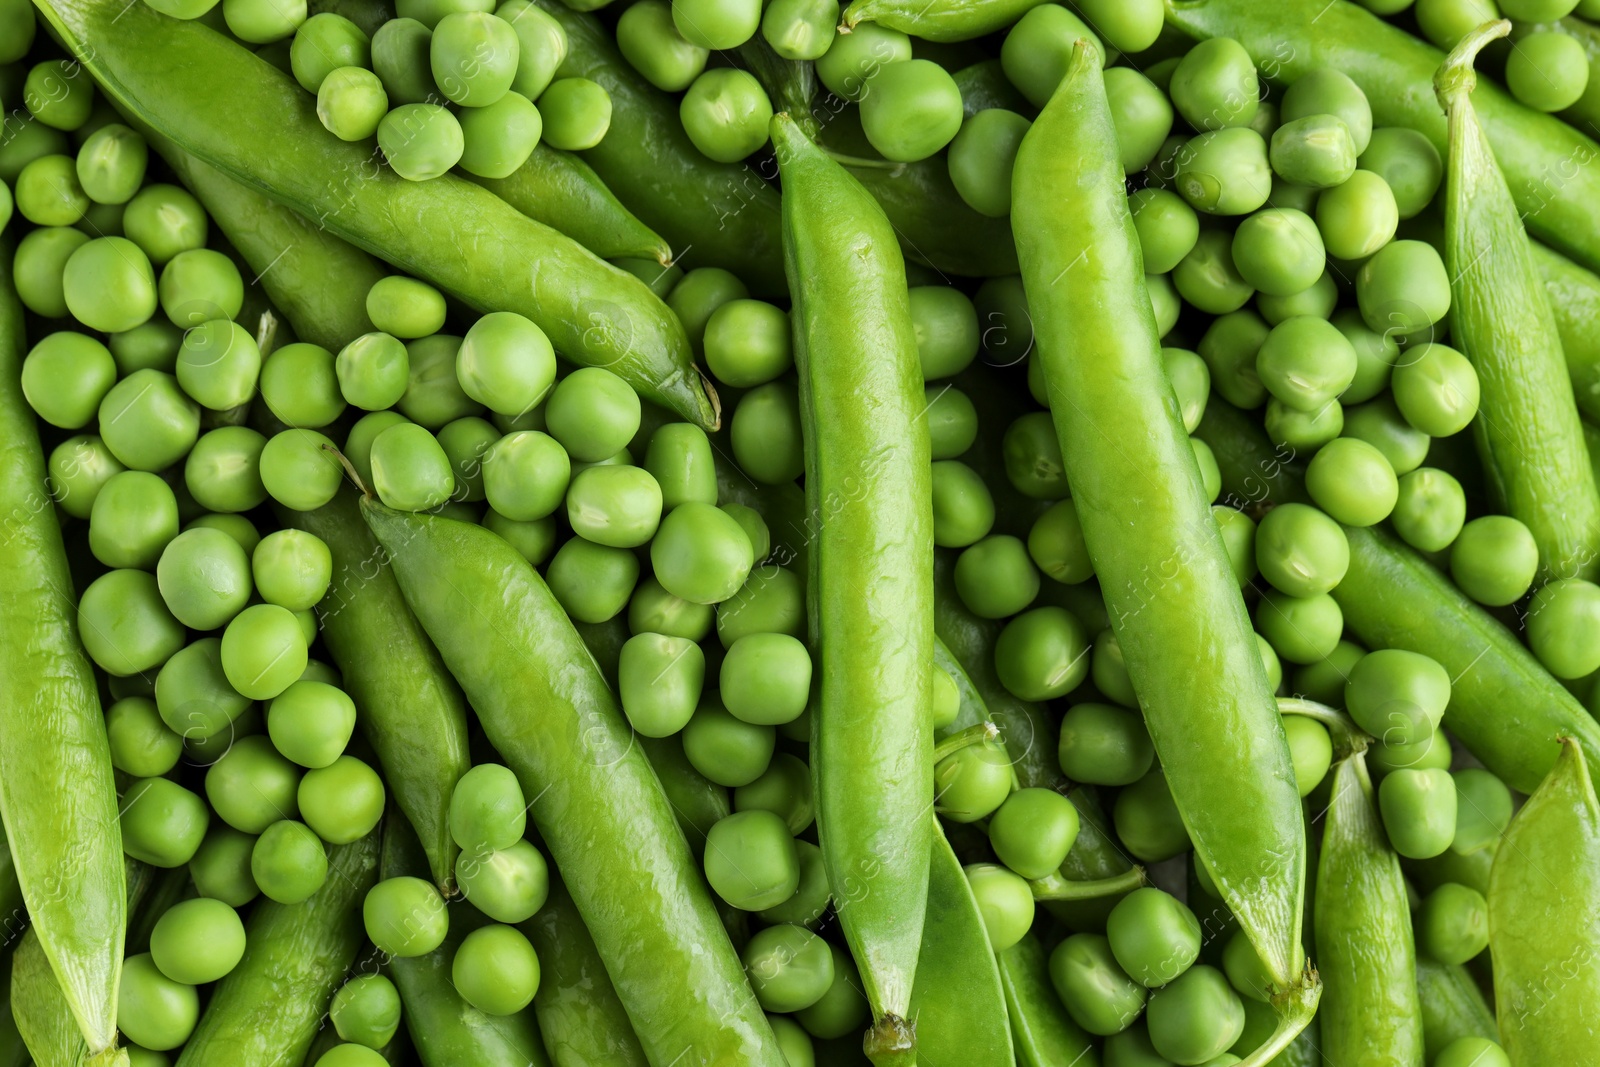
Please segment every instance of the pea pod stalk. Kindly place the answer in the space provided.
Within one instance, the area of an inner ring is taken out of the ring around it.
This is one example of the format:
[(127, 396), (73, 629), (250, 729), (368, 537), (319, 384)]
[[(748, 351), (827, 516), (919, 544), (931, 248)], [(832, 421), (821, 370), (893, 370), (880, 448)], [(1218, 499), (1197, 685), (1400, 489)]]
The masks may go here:
[(810, 555), (808, 603), (821, 680), (812, 747), (820, 844), (846, 933), (876, 1018), (864, 1048), (879, 1067), (914, 1063), (915, 1029), (909, 1011), (927, 901), (933, 791), (931, 727), (926, 713), (933, 648), (931, 451), (904, 265), (886, 217), (866, 189), (800, 131), (787, 115), (779, 114), (771, 127), (783, 188), (783, 254), (793, 302), (794, 346), (800, 386), (808, 508), (819, 519)]
[(145, 5), (125, 6), (117, 0), (42, 0), (38, 9), (113, 101), (200, 159), (306, 215), (312, 222), (457, 296), (478, 311), (518, 311), (542, 327), (558, 353), (577, 364), (607, 367), (627, 380), (637, 392), (707, 429), (716, 429), (721, 415), (694, 368), (689, 341), (675, 315), (639, 280), (601, 260), (566, 236), (525, 216), (488, 191), (452, 174), (421, 182), (408, 181), (381, 164), (367, 146), (340, 141), (320, 126), (313, 98), (282, 72), (200, 22), (173, 20)]
[(95, 1063), (114, 1063), (117, 1003), (126, 921), (125, 881), (118, 804), (105, 725), (93, 672), (79, 639), (72, 579), (46, 478), (45, 460), (33, 413), (21, 390), (20, 375), (27, 348), (22, 307), (13, 288), (13, 242), (0, 240), (0, 648), (0, 807), (15, 873), (36, 934)]
[(1490, 948), (1494, 960), (1496, 1012), (1502, 1041), (1514, 1067), (1584, 1060), (1594, 1049), (1594, 1005), (1600, 1002), (1600, 895), (1600, 810), (1582, 746), (1564, 737), (1553, 770), (1517, 814), (1502, 841), (1491, 873), (1488, 893)]
[(1300, 940), (1306, 855), (1303, 819), (1284, 732), (1249, 620), (1162, 365), (1097, 51), (1080, 39), (1060, 86), (1022, 142), (1013, 179), (1013, 226), (1058, 437), (1089, 550), (1125, 661), (1173, 795), (1197, 853), (1281, 991), (1300, 989)]
[(1477, 78), (1472, 64), (1482, 46), (1510, 32), (1510, 23), (1504, 20), (1479, 27), (1460, 42), (1436, 75), (1433, 85), (1449, 120), (1445, 257), (1452, 282), (1452, 337), (1474, 365), (1481, 388), (1480, 408), (1472, 426), (1490, 491), (1505, 511), (1528, 526), (1539, 549), (1542, 579), (1592, 577), (1600, 567), (1600, 496), (1589, 466), (1558, 329), (1514, 201), (1478, 117), (1472, 94)]

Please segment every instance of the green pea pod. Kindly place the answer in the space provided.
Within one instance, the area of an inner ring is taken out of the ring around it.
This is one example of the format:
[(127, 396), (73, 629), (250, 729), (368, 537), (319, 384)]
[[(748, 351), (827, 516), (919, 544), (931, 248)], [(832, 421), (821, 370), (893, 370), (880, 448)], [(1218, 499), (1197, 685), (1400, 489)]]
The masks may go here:
[(931, 462), (923, 392), (903, 264), (887, 220), (869, 193), (782, 114), (771, 125), (783, 187), (783, 245), (793, 301), (794, 349), (799, 378), (809, 512), (819, 518), (811, 551), (808, 602), (821, 679), (811, 747), (820, 841), (831, 883), (838, 889), (839, 915), (876, 1017), (864, 1047), (878, 1067), (915, 1063), (915, 1031), (908, 1014), (925, 913), (932, 828), (932, 739), (927, 710), (933, 641)]
[(1333, 596), (1343, 610), (1347, 628), (1368, 648), (1400, 648), (1434, 657), (1452, 677), (1451, 699), (1443, 723), (1485, 766), (1518, 791), (1531, 792), (1555, 764), (1554, 738), (1565, 735), (1580, 741), (1590, 754), (1600, 754), (1600, 728), (1580, 703), (1545, 671), (1516, 635), (1461, 593), (1449, 578), (1387, 532), (1374, 528), (1345, 528), (1350, 547), (1350, 566)]
[[(1166, 23), (1194, 38), (1229, 37), (1240, 42), (1269, 81), (1286, 85), (1313, 68), (1330, 67), (1348, 75), (1362, 89), (1372, 107), (1374, 126), (1406, 126), (1425, 134), (1443, 155), (1447, 147), (1447, 125), (1431, 91), (1432, 80), (1445, 55), (1405, 30), (1384, 21), (1349, 0), (1286, 0), (1266, 4), (1256, 0), (1167, 0)], [(1483, 85), (1474, 104), (1529, 231), (1590, 269), (1600, 270), (1600, 217), (1592, 208), (1600, 199), (1600, 145), (1555, 117), (1521, 105), (1496, 85)]]
[(911, 1001), (920, 1064), (1013, 1064), (1014, 1052), (1001, 976), (985, 925), (962, 865), (942, 833), (935, 833), (930, 864), (927, 912), (923, 926), (921, 957)]
[(1554, 317), (1578, 409), (1589, 419), (1600, 419), (1600, 277), (1537, 242), (1530, 242), (1534, 261), (1542, 277), (1549, 305)]
[(559, 353), (578, 364), (604, 366), (623, 376), (638, 392), (706, 428), (716, 428), (721, 417), (693, 368), (690, 345), (676, 316), (637, 279), (599, 259), (565, 236), (522, 215), (489, 192), (449, 174), (423, 183), (408, 181), (378, 163), (367, 145), (340, 141), (323, 129), (315, 113), (315, 101), (290, 78), (200, 22), (171, 20), (145, 5), (126, 7), (117, 0), (52, 0), (39, 9), (112, 100), (199, 158), (301, 212), (315, 224), (443, 288), (479, 310), (519, 311), (542, 327)]
[(997, 957), (1018, 1067), (1099, 1067), (1098, 1051), (1088, 1037), (1067, 1013), (1050, 980), (1046, 955), (1034, 935), (1030, 933)]
[(1498, 1042), (1499, 1038), (1496, 1020), (1483, 995), (1469, 973), (1461, 965), (1441, 963), (1419, 953), (1416, 962), (1416, 977), (1426, 1056), (1431, 1064), (1443, 1047), (1463, 1037), (1476, 1037)]
[(277, 517), (286, 525), (312, 533), (327, 543), (333, 558), (334, 579), (324, 600), (317, 607), (323, 640), (341, 672), (345, 688), (358, 705), (358, 724), (378, 755), (389, 790), (419, 836), (435, 883), (444, 888), (452, 885), (457, 848), (448, 829), (448, 807), (455, 784), (471, 765), (467, 741), (467, 705), (460, 689), (409, 608), (383, 552), (364, 523), (353, 492), (348, 487), (322, 508), (307, 512), (278, 508)]
[[(507, 1016), (489, 1016), (469, 1004), (456, 992), (451, 975), (453, 956), (472, 925), (469, 915), (481, 926), (483, 919), (464, 906), (453, 908), (446, 940), (432, 952), (418, 957), (388, 957), (384, 968), (400, 993), (405, 1025), (424, 1067), (455, 1067), (469, 1063), (475, 1067), (551, 1067), (531, 1009)], [(380, 878), (424, 875), (428, 868), (427, 860), (409, 823), (391, 809), (383, 831), (380, 865)], [(541, 982), (550, 980), (548, 969), (542, 969)]]
[[(14, 954), (7, 953), (0, 957), (0, 986), (7, 990), (6, 995), (0, 998), (0, 1067), (25, 1067), (33, 1061), (19, 1030), (10, 1005), (11, 978)], [(76, 1025), (71, 1023), (69, 1012), (67, 1021), (76, 1035)]]
[(0, 947), (14, 943), (28, 924), (28, 917), (22, 894), (15, 862), (11, 854), (2, 823), (0, 823)]
[(998, 108), (1012, 111), (1030, 118), (1037, 112), (1006, 77), (1000, 59), (989, 59), (960, 69), (952, 74), (961, 92), (964, 114), (968, 118), (982, 110)]
[(325, 12), (337, 14), (352, 21), (370, 37), (382, 23), (394, 17), (392, 5), (384, 0), (308, 0), (308, 15), (314, 15)]
[(1381, 1063), (1419, 1067), (1423, 1064), (1423, 1036), (1415, 973), (1415, 953), (1407, 893), (1398, 858), (1390, 848), (1375, 806), (1363, 750), (1342, 760), (1335, 769), (1323, 836), (1314, 919), (1318, 965), (1326, 987), (1319, 1018), (1322, 1051), (1332, 1064)]
[(177, 1059), (177, 1067), (229, 1067), (240, 1064), (296, 1063), (303, 1059), (315, 1038), (331, 997), (345, 978), (365, 937), (360, 909), (368, 891), (377, 879), (381, 835), (375, 832), (357, 842), (328, 849), (328, 877), (323, 887), (305, 902), (289, 906), (266, 900), (256, 904), (246, 925), (247, 948), (243, 959), (215, 988), (195, 1030)]
[(582, 156), (624, 204), (654, 230), (666, 238), (688, 265), (713, 265), (733, 271), (759, 296), (774, 297), (786, 291), (781, 270), (778, 194), (757, 171), (742, 163), (720, 164), (698, 152), (683, 129), (676, 97), (655, 89), (622, 58), (608, 29), (592, 16), (578, 13), (559, 0), (536, 1), (566, 29), (570, 48), (559, 75), (587, 77), (604, 87), (613, 101), (612, 124), (605, 138)]
[(78, 637), (73, 583), (46, 479), (45, 461), (32, 411), (21, 390), (20, 377), (28, 342), (12, 276), (13, 242), (0, 241), (0, 649), (0, 660), (0, 807), (16, 877), (40, 943), (63, 988), (72, 1013), (92, 1053), (108, 1052), (115, 1045), (117, 992), (122, 962), (126, 902), (118, 803), (105, 727), (93, 672)]
[(1257, 512), (1265, 506), (1280, 503), (1303, 502), (1308, 499), (1303, 485), (1304, 465), (1293, 450), (1273, 445), (1259, 425), (1238, 409), (1214, 394), (1208, 399), (1205, 411), (1193, 435), (1207, 443), (1217, 461), (1223, 489), (1222, 502), (1248, 512)]
[(734, 1062), (760, 1067), (782, 1067), (782, 1054), (749, 987), (661, 786), (588, 651), (543, 579), (508, 543), (483, 527), (435, 516), (397, 512), (363, 497), (363, 516), (384, 549), (406, 600), (464, 689), (488, 739), (520, 779), (534, 821), (572, 894), (653, 1062)]
[(1077, 42), (1063, 81), (1020, 146), (1013, 182), (1013, 224), (1055, 424), (1083, 531), (1123, 655), (1172, 793), (1197, 852), (1280, 989), (1298, 990), (1306, 845), (1302, 815), (1285, 736), (1247, 612), (1208, 502), (1161, 361), (1097, 52), (1086, 40)]
[(929, 41), (944, 42), (966, 41), (1005, 29), (1044, 0), (854, 0), (843, 10), (840, 33), (848, 33), (861, 22), (870, 21)]
[(551, 872), (549, 898), (539, 912), (520, 926), (534, 946), (541, 964), (541, 981), (533, 1003), (545, 1045), (555, 1067), (644, 1067), (647, 1060), (591, 936), (558, 874)]
[(638, 219), (617, 198), (588, 164), (577, 156), (539, 143), (526, 164), (504, 179), (467, 176), (527, 216), (569, 236), (595, 254), (606, 259), (624, 257), (648, 259), (669, 265), (673, 254), (666, 241)]
[(679, 737), (647, 738), (640, 735), (637, 740), (646, 753), (693, 853), (697, 858), (703, 855), (707, 836), (712, 826), (732, 811), (728, 789), (709, 781), (690, 764)]
[(1471, 93), (1478, 80), (1472, 65), (1481, 47), (1510, 31), (1510, 23), (1503, 20), (1473, 30), (1457, 46), (1435, 76), (1436, 94), (1450, 117), (1446, 189), (1446, 258), (1452, 290), (1451, 334), (1475, 367), (1481, 390), (1480, 412), (1472, 424), (1490, 489), (1505, 511), (1528, 526), (1540, 551), (1541, 578), (1592, 577), (1600, 565), (1600, 500), (1587, 459), (1578, 412), (1572, 398), (1560, 337), (1514, 201), (1480, 123)]
[(1490, 948), (1494, 962), (1496, 1012), (1502, 1043), (1514, 1067), (1582, 1060), (1581, 1049), (1594, 1049), (1594, 1005), (1600, 1002), (1600, 915), (1594, 904), (1600, 897), (1600, 809), (1580, 744), (1563, 736), (1554, 768), (1514, 818), (1502, 841), (1491, 874), (1488, 897)]

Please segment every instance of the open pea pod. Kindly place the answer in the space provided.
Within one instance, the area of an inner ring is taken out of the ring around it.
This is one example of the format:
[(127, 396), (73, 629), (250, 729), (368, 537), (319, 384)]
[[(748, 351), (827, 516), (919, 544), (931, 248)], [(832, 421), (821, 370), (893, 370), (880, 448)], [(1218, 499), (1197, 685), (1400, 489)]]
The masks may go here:
[(1470, 973), (1462, 965), (1441, 963), (1419, 953), (1416, 962), (1418, 994), (1426, 1056), (1430, 1064), (1443, 1047), (1460, 1038), (1475, 1037), (1499, 1042), (1499, 1033), (1494, 1015)]
[(1563, 737), (1555, 767), (1515, 817), (1502, 840), (1491, 874), (1488, 894), (1490, 946), (1495, 968), (1495, 999), (1501, 1037), (1513, 1067), (1577, 1062), (1594, 1051), (1594, 1010), (1600, 999), (1600, 820), (1600, 808), (1580, 745)]
[(0, 520), (0, 768), (0, 807), (15, 874), (39, 945), (61, 983), (66, 1002), (90, 1050), (110, 1057), (116, 1036), (117, 993), (122, 965), (126, 904), (118, 802), (104, 720), (93, 671), (79, 638), (72, 578), (46, 478), (45, 459), (32, 410), (23, 394), (20, 377), (27, 348), (23, 312), (12, 281), (14, 242), (0, 236)]
[(1078, 1067), (1095, 1063), (1096, 1050), (1090, 1039), (1067, 1013), (1050, 980), (1046, 954), (1033, 934), (1029, 933), (1013, 946), (998, 954), (998, 964), (1018, 1067)]
[(962, 866), (941, 831), (935, 833), (931, 854), (928, 897), (917, 976), (911, 998), (911, 1012), (916, 1024), (918, 1064), (1012, 1064), (1013, 1047), (1001, 977), (985, 926)]
[(116, 0), (58, 0), (41, 4), (41, 12), (113, 100), (189, 152), (299, 211), (318, 225), (453, 294), (480, 311), (517, 311), (540, 325), (560, 354), (578, 364), (606, 367), (625, 378), (640, 394), (707, 428), (716, 428), (721, 416), (691, 363), (692, 351), (678, 319), (642, 282), (595, 257), (571, 239), (527, 217), (486, 190), (453, 175), (412, 183), (377, 163), (367, 146), (341, 141), (323, 128), (315, 113), (315, 100), (285, 74), (199, 21), (174, 21), (144, 4), (128, 6)]

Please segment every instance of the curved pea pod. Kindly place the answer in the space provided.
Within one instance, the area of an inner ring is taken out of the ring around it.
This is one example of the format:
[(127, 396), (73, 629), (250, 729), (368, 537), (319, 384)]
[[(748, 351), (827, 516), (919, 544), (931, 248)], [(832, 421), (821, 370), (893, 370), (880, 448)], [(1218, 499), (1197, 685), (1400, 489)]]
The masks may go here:
[(604, 87), (613, 101), (612, 125), (604, 139), (582, 156), (627, 207), (678, 250), (686, 265), (717, 265), (737, 274), (757, 296), (774, 297), (785, 291), (781, 268), (778, 194), (757, 171), (744, 163), (720, 164), (699, 153), (682, 128), (677, 98), (655, 89), (622, 58), (609, 31), (595, 17), (577, 12), (557, 0), (537, 0), (541, 7), (565, 27), (570, 49), (558, 75), (587, 77)]
[(902, 260), (888, 221), (868, 192), (782, 114), (771, 125), (783, 186), (784, 255), (793, 301), (794, 348), (800, 384), (808, 511), (819, 520), (810, 552), (809, 611), (821, 678), (812, 747), (820, 844), (831, 883), (838, 888), (839, 914), (875, 1015), (864, 1048), (879, 1067), (913, 1063), (916, 1033), (907, 1016), (922, 935), (932, 834), (932, 738), (927, 711), (933, 644), (931, 461), (923, 392)]
[(525, 164), (503, 180), (467, 176), (527, 216), (567, 235), (596, 255), (606, 259), (625, 257), (649, 259), (668, 265), (672, 260), (672, 252), (666, 241), (632, 214), (587, 163), (577, 156), (540, 143)]
[(1323, 837), (1315, 904), (1315, 941), (1319, 967), (1326, 989), (1319, 1017), (1322, 1050), (1331, 1063), (1379, 1062), (1420, 1067), (1423, 1062), (1423, 1036), (1415, 973), (1415, 952), (1407, 894), (1398, 858), (1389, 846), (1373, 800), (1363, 751), (1343, 759), (1335, 769)]
[(1446, 228), (1445, 257), (1451, 283), (1451, 337), (1475, 367), (1481, 391), (1479, 414), (1471, 423), (1491, 493), (1504, 511), (1527, 525), (1540, 551), (1541, 578), (1591, 577), (1600, 566), (1600, 494), (1589, 466), (1559, 333), (1512, 195), (1480, 122), (1471, 91), (1478, 81), (1472, 64), (1482, 46), (1510, 31), (1504, 20), (1476, 29), (1457, 46), (1435, 76), (1436, 94), (1449, 115), (1449, 146), (1445, 186)]
[(354, 843), (328, 848), (328, 880), (318, 892), (299, 904), (285, 905), (265, 900), (256, 904), (246, 924), (247, 949), (240, 963), (215, 988), (195, 1030), (177, 1060), (178, 1067), (230, 1067), (240, 1064), (296, 1063), (303, 1059), (314, 1041), (332, 995), (344, 980), (365, 938), (361, 912), (364, 897), (377, 879), (381, 834), (375, 832)]
[(1022, 142), (1013, 179), (1013, 227), (1056, 430), (1085, 538), (1120, 647), (1177, 808), (1203, 863), (1280, 989), (1300, 991), (1300, 941), (1306, 856), (1305, 831), (1287, 743), (1250, 622), (1164, 371), (1097, 53), (1087, 41), (1078, 41), (1062, 83)]
[(650, 1055), (662, 1063), (691, 1051), (696, 1060), (782, 1067), (782, 1054), (748, 985), (663, 790), (587, 649), (540, 575), (507, 542), (482, 527), (437, 516), (397, 512), (364, 497), (363, 516), (387, 554), (405, 599), (463, 687), (489, 742), (517, 775), (530, 802), (529, 812), (563, 877)]
[(1563, 736), (1554, 768), (1517, 814), (1502, 841), (1491, 874), (1488, 897), (1490, 948), (1494, 962), (1496, 1011), (1502, 1042), (1514, 1067), (1573, 1061), (1581, 1049), (1594, 1049), (1594, 1005), (1600, 1002), (1600, 916), (1594, 904), (1600, 897), (1600, 809), (1580, 745)]
[(1537, 242), (1530, 242), (1534, 262), (1543, 280), (1546, 296), (1554, 318), (1578, 410), (1589, 419), (1600, 419), (1600, 277)]
[(958, 42), (980, 37), (1006, 28), (1044, 0), (900, 0), (852, 0), (842, 13), (840, 33), (848, 33), (862, 21), (870, 21), (926, 40), (940, 42)]
[(603, 366), (623, 376), (640, 394), (709, 429), (721, 418), (692, 366), (692, 351), (679, 321), (644, 283), (600, 260), (569, 238), (525, 216), (486, 190), (450, 174), (424, 182), (409, 182), (378, 162), (368, 146), (340, 141), (320, 126), (313, 98), (286, 75), (199, 22), (172, 20), (147, 7), (124, 8), (114, 0), (58, 0), (40, 10), (113, 101), (194, 155), (305, 215), (331, 232), (438, 286), (480, 311), (516, 311), (540, 325), (560, 354), (577, 364)]
[(455, 784), (471, 765), (467, 735), (467, 705), (459, 687), (405, 601), (383, 552), (363, 521), (352, 489), (344, 488), (327, 505), (310, 512), (276, 509), (283, 524), (314, 534), (326, 543), (333, 557), (333, 580), (328, 593), (317, 607), (321, 635), (358, 710), (358, 725), (377, 753), (389, 790), (419, 836), (435, 884), (451, 886), (457, 849), (448, 828), (448, 807)]
[(942, 833), (935, 833), (930, 863), (927, 911), (923, 928), (921, 958), (910, 1006), (917, 1023), (918, 1062), (932, 1064), (1011, 1064), (1015, 1057), (1001, 976), (982, 916), (961, 864)]
[(646, 1057), (592, 939), (558, 874), (551, 872), (549, 899), (539, 912), (519, 926), (534, 946), (541, 964), (541, 980), (533, 1005), (544, 1041), (554, 1067), (645, 1067)]
[(1478, 986), (1463, 965), (1439, 963), (1420, 953), (1416, 961), (1416, 978), (1426, 1056), (1430, 1064), (1444, 1046), (1463, 1037), (1477, 1037), (1498, 1042), (1499, 1036), (1495, 1018)]
[(275, 307), (289, 320), (298, 338), (336, 352), (351, 340), (373, 330), (364, 305), (369, 288), (388, 273), (377, 260), (257, 190), (238, 181), (187, 152), (136, 118), (133, 123), (196, 197), (256, 275)]
[(679, 737), (649, 738), (640, 735), (636, 739), (645, 751), (695, 857), (703, 856), (707, 835), (713, 825), (731, 812), (729, 790), (709, 781), (690, 764)]
[[(431, 953), (416, 957), (388, 957), (384, 968), (400, 993), (405, 1025), (424, 1067), (455, 1067), (469, 1063), (475, 1067), (551, 1067), (531, 1009), (506, 1016), (489, 1016), (469, 1004), (455, 990), (451, 975), (454, 954), (475, 918), (480, 926), (483, 920), (464, 905), (454, 909), (445, 941)], [(380, 861), (380, 878), (422, 875), (429, 867), (412, 828), (392, 809), (384, 825)], [(551, 977), (541, 952), (541, 984)]]
[(13, 242), (0, 239), (0, 651), (0, 807), (15, 874), (43, 952), (60, 981), (73, 1017), (92, 1053), (105, 1052), (115, 1046), (117, 998), (123, 952), (126, 901), (118, 803), (104, 721), (92, 668), (79, 640), (72, 578), (46, 479), (45, 461), (33, 414), (19, 386), (27, 346), (22, 308), (16, 296), (12, 276)]
[[(1168, 0), (1166, 23), (1194, 38), (1229, 37), (1240, 42), (1270, 82), (1288, 85), (1312, 68), (1330, 67), (1348, 75), (1363, 91), (1372, 107), (1374, 126), (1405, 126), (1425, 134), (1444, 155), (1447, 145), (1447, 123), (1431, 91), (1432, 79), (1445, 54), (1397, 26), (1386, 22), (1349, 0), (1289, 0), (1266, 4), (1256, 0)], [(1527, 227), (1537, 237), (1592, 269), (1600, 270), (1600, 218), (1592, 211), (1600, 196), (1600, 144), (1557, 118), (1521, 105), (1499, 86), (1484, 84), (1474, 97), (1479, 117)]]
[(1433, 657), (1449, 672), (1453, 684), (1444, 724), (1490, 770), (1515, 789), (1531, 793), (1555, 763), (1557, 735), (1580, 741), (1589, 754), (1600, 754), (1600, 728), (1576, 698), (1548, 674), (1512, 632), (1459, 591), (1449, 577), (1381, 528), (1345, 528), (1351, 560), (1345, 577), (1332, 593), (1344, 613), (1346, 627), (1368, 648), (1400, 648)]
[(961, 92), (964, 115), (969, 118), (980, 110), (999, 108), (1012, 111), (1031, 118), (1037, 111), (1007, 79), (999, 59), (990, 59), (965, 67), (951, 74)]
[(1088, 1037), (1066, 1012), (1051, 983), (1045, 953), (1033, 934), (1029, 933), (1013, 946), (998, 954), (997, 959), (1018, 1067), (1082, 1067), (1098, 1063), (1096, 1050)]

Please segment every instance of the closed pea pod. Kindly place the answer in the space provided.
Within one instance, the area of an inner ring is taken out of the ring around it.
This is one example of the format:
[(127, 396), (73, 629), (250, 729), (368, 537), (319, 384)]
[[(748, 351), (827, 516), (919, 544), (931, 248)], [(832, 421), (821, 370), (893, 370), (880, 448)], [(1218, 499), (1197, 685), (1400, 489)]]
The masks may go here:
[(1441, 963), (1419, 954), (1416, 961), (1416, 979), (1426, 1055), (1429, 1062), (1433, 1062), (1441, 1049), (1462, 1038), (1498, 1039), (1496, 1019), (1471, 974), (1462, 965)]
[(860, 22), (873, 22), (929, 41), (946, 42), (965, 41), (1007, 28), (1029, 10), (1039, 5), (1043, 0), (935, 0), (931, 4), (925, 0), (852, 0), (841, 14), (840, 33), (848, 33)]
[[(1192, 453), (1165, 375), (1147, 298), (1096, 52), (1088, 43), (1079, 42), (1065, 80), (1022, 144), (1014, 182), (1014, 227), (1057, 432), (1083, 529), (1123, 656), (1178, 807), (1198, 853), (1282, 990), (1295, 990), (1286, 1045), (1314, 1008), (1317, 985), (1299, 986), (1299, 937), (1305, 857), (1304, 832), (1288, 749), (1228, 555), (1201, 489)], [(1211, 713), (1203, 723), (1189, 713), (1199, 684)], [(1138, 427), (1108, 449), (1103, 426)], [(1270, 873), (1261, 867), (1268, 854), (1277, 859)]]
[(1600, 565), (1600, 499), (1586, 455), (1581, 426), (1566, 375), (1561, 339), (1510, 190), (1491, 149), (1471, 96), (1476, 80), (1472, 64), (1480, 48), (1510, 30), (1503, 20), (1468, 34), (1435, 76), (1436, 93), (1449, 116), (1450, 139), (1446, 183), (1446, 260), (1450, 270), (1453, 305), (1452, 336), (1477, 370), (1483, 417), (1474, 420), (1475, 435), (1492, 496), (1501, 500), (1505, 511), (1528, 526), (1539, 546), (1541, 577), (1590, 577)]
[[(879, 1067), (913, 1062), (916, 1035), (908, 1014), (926, 900), (932, 786), (931, 729), (926, 712), (932, 631), (930, 455), (916, 343), (900, 256), (887, 221), (866, 191), (781, 114), (771, 124), (783, 182), (784, 254), (794, 302), (795, 352), (801, 387), (808, 507), (816, 515), (832, 515), (818, 528), (808, 588), (813, 631), (823, 680), (813, 729), (820, 839), (831, 880), (847, 903), (839, 910), (876, 1018), (865, 1047)], [(863, 425), (854, 418), (865, 401), (876, 415)], [(847, 887), (864, 878), (871, 890), (853, 896)]]
[(997, 956), (1018, 1067), (1068, 1067), (1092, 1060), (1090, 1039), (1066, 1011), (1051, 985), (1046, 955), (1034, 935), (1030, 934)]

